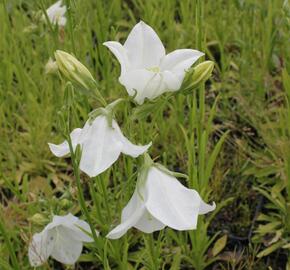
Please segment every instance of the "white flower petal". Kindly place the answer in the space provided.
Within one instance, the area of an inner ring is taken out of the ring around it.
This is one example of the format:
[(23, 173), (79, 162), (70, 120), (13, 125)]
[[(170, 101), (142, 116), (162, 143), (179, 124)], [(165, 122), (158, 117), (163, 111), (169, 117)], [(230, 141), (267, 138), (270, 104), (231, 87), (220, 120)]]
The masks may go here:
[(137, 189), (136, 189), (133, 195), (128, 203), (125, 207), (122, 212), (121, 222), (122, 223), (117, 226), (111, 231), (110, 231), (106, 237), (112, 239), (117, 239), (124, 235), (128, 230), (136, 224), (146, 210), (138, 192)]
[[(106, 116), (100, 115), (92, 121), (88, 120), (83, 129), (76, 129), (71, 133), (71, 137), (74, 151), (78, 143), (82, 150), (80, 165), (81, 170), (91, 177), (93, 177), (101, 173), (110, 167), (118, 158), (121, 152), (131, 156), (136, 157), (142, 154), (150, 147), (151, 143), (145, 146), (132, 144), (128, 139), (124, 137), (118, 125), (114, 119), (113, 122), (113, 127), (110, 127)], [(59, 145), (49, 144), (50, 149), (56, 156), (61, 157), (69, 153), (69, 149), (68, 142), (65, 142)]]
[(78, 222), (77, 222), (73, 224), (68, 225), (70, 226), (60, 225), (53, 229), (51, 230), (57, 230), (58, 232), (60, 227), (61, 229), (66, 231), (66, 237), (68, 237), (73, 240), (77, 242), (92, 242), (94, 241), (92, 237), (91, 237), (86, 233), (87, 231), (90, 235), (91, 231), (90, 228), (86, 228), (90, 230), (85, 230), (86, 232), (82, 231), (84, 230), (84, 228), (80, 229)]
[(54, 21), (51, 22), (57, 23), (59, 18), (63, 17), (65, 15), (66, 11), (66, 6), (56, 6), (51, 10), (47, 11), (47, 13), (50, 19)]
[[(181, 86), (182, 80), (180, 80), (178, 76), (170, 71), (162, 71), (164, 72), (153, 73), (153, 75), (151, 78), (144, 87), (142, 91), (139, 91), (135, 99), (137, 103), (141, 104), (143, 103), (145, 98), (147, 98), (150, 100), (156, 98), (166, 92), (169, 92), (179, 90), (180, 86)], [(137, 79), (136, 77), (135, 80)]]
[(142, 216), (134, 226), (136, 228), (143, 232), (148, 233), (153, 233), (151, 232), (162, 230), (166, 225), (161, 222), (155, 218), (146, 210), (143, 214)]
[(71, 265), (75, 263), (78, 259), (82, 251), (82, 249), (83, 245), (81, 241), (76, 241), (73, 237), (72, 239), (71, 235), (67, 229), (63, 226), (60, 226), (52, 229), (56, 231), (56, 239), (54, 243), (53, 249), (51, 253), (51, 256), (58, 261), (64, 264), (68, 264)]
[(183, 79), (182, 79), (172, 72), (166, 70), (161, 73), (163, 77), (163, 81), (165, 85), (165, 87), (164, 88), (168, 91), (175, 91), (180, 89)]
[(132, 196), (128, 203), (124, 208), (122, 211), (121, 220), (121, 222), (123, 222), (130, 218), (134, 213), (134, 212), (138, 211), (144, 203), (144, 199), (145, 194), (141, 195), (142, 192), (143, 194), (143, 190), (138, 189), (137, 186), (136, 187)]
[(41, 265), (47, 260), (50, 255), (52, 251), (54, 241), (50, 238), (54, 236), (51, 232), (45, 231), (40, 232), (42, 233), (38, 233), (34, 234), (31, 242), (29, 246), (29, 252), (28, 250), (29, 259), (31, 266), (36, 267)]
[(137, 69), (125, 73), (119, 79), (120, 83), (125, 86), (129, 95), (131, 96), (135, 95), (135, 90), (137, 91), (137, 95), (135, 97), (135, 101), (139, 104), (143, 104), (145, 98), (151, 99), (159, 95), (159, 93), (162, 93), (163, 89), (161, 89), (162, 85), (162, 79), (160, 74), (152, 72), (148, 70), (144, 69)]
[(142, 146), (144, 145), (136, 145), (130, 142), (123, 134), (118, 125), (116, 121), (114, 119), (113, 123), (113, 127), (115, 131), (115, 134), (116, 140), (120, 141), (122, 143), (122, 147), (121, 151), (125, 154), (135, 158), (147, 151), (147, 149), (152, 145), (151, 141), (149, 144)]
[(93, 177), (101, 173), (110, 167), (118, 158), (121, 152), (122, 146), (120, 142), (116, 140), (115, 135), (115, 131), (108, 124), (107, 120), (105, 116), (98, 116), (91, 124), (87, 122), (84, 128), (84, 130), (81, 136), (82, 150), (82, 154), (80, 164), (80, 169), (91, 177)]
[(29, 248), (29, 258), (32, 266), (36, 266), (40, 265), (45, 261), (51, 256), (55, 259), (62, 263), (67, 264), (74, 264), (80, 256), (82, 250), (83, 242), (92, 242), (93, 240), (91, 237), (81, 230), (82, 229), (86, 231), (91, 232), (88, 224), (84, 221), (80, 220), (76, 217), (69, 213), (68, 215), (63, 216), (59, 216), (55, 215), (52, 222), (48, 224), (40, 234), (35, 234)]
[(126, 87), (127, 93), (131, 96), (135, 95), (135, 94), (137, 90), (137, 94), (135, 98), (135, 99), (137, 103), (142, 104), (144, 101), (143, 93), (145, 88), (150, 81), (153, 77), (154, 73), (149, 71), (145, 69), (137, 69), (125, 73), (119, 78), (119, 82)]
[[(91, 229), (88, 223), (82, 220), (78, 220), (77, 222), (73, 224), (72, 229), (73, 230), (75, 239), (76, 239), (83, 242), (92, 242), (95, 240), (90, 236), (87, 234), (92, 234), (92, 233)], [(96, 234), (98, 235), (99, 234), (96, 230)]]
[(63, 16), (64, 16), (67, 10), (66, 6), (64, 4), (63, 6), (58, 9), (60, 10), (58, 10), (60, 15)]
[(202, 56), (205, 54), (201, 52), (196, 50), (188, 49), (180, 49), (172, 52), (168, 54), (162, 59), (160, 67), (162, 71), (167, 70), (181, 74), (183, 73), (184, 74), (187, 69)]
[(132, 68), (138, 69), (141, 68), (150, 68), (155, 66), (159, 66), (161, 58), (165, 55), (165, 50), (163, 45), (155, 31), (148, 25), (141, 21), (133, 27), (124, 45), (124, 47), (127, 51), (128, 58)]
[(110, 239), (117, 239), (123, 236), (131, 227), (135, 226), (135, 225), (142, 216), (145, 211), (145, 208), (143, 204), (142, 207), (133, 213), (131, 217), (123, 222), (117, 226), (112, 230), (108, 233), (106, 237)]
[(69, 214), (62, 216), (55, 215), (53, 216), (53, 220), (50, 224), (54, 225), (49, 228), (50, 229), (54, 227), (59, 225), (70, 226), (70, 224), (72, 224), (78, 221), (78, 218), (70, 213)]
[(126, 50), (119, 42), (109, 41), (102, 44), (104, 45), (110, 49), (110, 50), (115, 56), (119, 62), (121, 66), (121, 77), (123, 73), (126, 72), (129, 67), (129, 63), (128, 58), (126, 52)]
[(205, 214), (209, 212), (211, 212), (215, 210), (216, 206), (215, 202), (212, 203), (212, 205), (206, 203), (201, 199), (199, 210), (199, 215)]
[[(50, 143), (48, 143), (50, 149), (53, 154), (58, 157), (62, 157), (70, 153), (70, 151), (69, 146), (67, 141), (64, 141), (64, 142), (58, 145)], [(73, 149), (74, 151), (78, 143), (79, 137), (82, 131), (82, 129), (78, 128), (72, 131), (70, 135), (72, 143)]]
[[(62, 1), (58, 1), (47, 9), (46, 12), (49, 19), (52, 24), (57, 24), (60, 26), (64, 26), (66, 23), (66, 19), (64, 16), (66, 12), (67, 9), (65, 5), (62, 6)], [(45, 19), (45, 16), (43, 16), (43, 19)]]
[(129, 202), (123, 210), (122, 213), (122, 219), (121, 217), (122, 222), (124, 222), (132, 217), (132, 216), (136, 211), (140, 211), (142, 212), (137, 220), (133, 221), (136, 223), (133, 226), (141, 231), (145, 232), (146, 233), (151, 233), (151, 232), (163, 229), (166, 226), (152, 216), (150, 214), (147, 210), (143, 208), (147, 195), (145, 189), (139, 186), (138, 187), (139, 183), (137, 181), (137, 184), (134, 193)]
[(172, 228), (179, 230), (195, 229), (196, 228), (199, 209), (201, 199), (198, 193), (194, 190), (186, 188), (175, 178), (166, 174), (158, 169), (152, 167), (149, 171), (146, 184), (147, 193), (148, 195), (146, 203), (146, 207), (150, 214), (163, 223)]
[(91, 237), (86, 233), (84, 231), (88, 232), (90, 235), (91, 231), (90, 227), (88, 223), (69, 213), (70, 214), (68, 214), (64, 216), (59, 216), (55, 215), (52, 222), (47, 225), (44, 230), (50, 230), (58, 226), (62, 226), (66, 228), (67, 228), (67, 232), (72, 236), (70, 237), (74, 239), (77, 241), (88, 242), (92, 242), (93, 238)]
[(140, 93), (139, 97), (137, 96), (139, 99), (143, 99), (147, 98), (150, 100), (151, 100), (159, 96), (165, 92), (167, 87), (164, 82), (164, 78), (162, 73), (155, 73), (151, 80), (149, 81), (144, 90)]
[(63, 16), (59, 18), (58, 23), (59, 26), (65, 26), (65, 25), (67, 21), (66, 17)]
[(46, 11), (49, 17), (50, 16), (51, 16), (55, 14), (61, 6), (62, 5), (62, 1), (60, 0), (58, 1), (49, 7)]

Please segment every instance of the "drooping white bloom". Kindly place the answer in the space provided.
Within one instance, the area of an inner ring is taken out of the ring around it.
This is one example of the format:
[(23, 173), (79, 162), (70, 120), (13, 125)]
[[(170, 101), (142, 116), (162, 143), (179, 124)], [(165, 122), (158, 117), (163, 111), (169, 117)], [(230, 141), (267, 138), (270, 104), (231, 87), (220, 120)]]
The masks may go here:
[(116, 57), (120, 63), (121, 67), (121, 74), (119, 78), (120, 83), (125, 86), (129, 95), (132, 96), (136, 94), (135, 99), (137, 103), (142, 104), (145, 98), (152, 99), (166, 92), (176, 91), (180, 89), (186, 70), (200, 57), (205, 54), (196, 50), (188, 49), (182, 49), (176, 50), (166, 55), (164, 46), (158, 36), (152, 28), (143, 22), (141, 20), (132, 30), (123, 46), (119, 42), (109, 41), (103, 44), (108, 47)]
[(177, 230), (192, 230), (196, 228), (197, 224), (198, 215), (205, 214), (215, 209), (215, 204), (211, 205), (205, 203), (201, 198), (197, 191), (185, 187), (174, 177), (156, 167), (151, 166), (148, 171), (145, 181), (138, 181), (134, 194), (122, 212), (121, 223), (111, 231), (108, 233), (107, 238), (116, 239), (122, 237), (132, 226), (146, 233), (151, 233), (155, 231), (160, 230), (167, 226)]
[[(116, 121), (112, 120), (112, 126), (109, 125), (108, 120), (105, 115), (99, 115), (92, 121), (88, 120), (82, 129), (78, 128), (73, 130), (70, 135), (71, 137), (73, 149), (75, 149), (78, 144), (81, 146), (82, 152), (80, 163), (80, 169), (91, 177), (94, 177), (108, 169), (118, 158), (121, 152), (132, 157), (137, 157), (147, 151), (147, 149), (151, 146), (151, 142), (145, 146), (141, 146), (133, 144), (123, 135)], [(61, 144), (57, 145), (49, 143), (50, 149), (55, 156), (60, 157), (64, 156), (70, 153), (68, 141), (66, 141)]]
[(89, 236), (91, 234), (91, 230), (89, 224), (84, 221), (79, 219), (71, 214), (64, 216), (59, 216), (55, 215), (52, 222), (47, 225), (42, 232), (34, 234), (31, 242), (29, 246), (29, 252), (28, 252), (30, 264), (34, 267), (42, 265), (50, 256), (56, 260), (64, 264), (74, 264), (78, 259), (82, 251), (83, 246), (83, 242), (93, 242), (93, 238)]
[[(46, 12), (51, 24), (61, 26), (65, 26), (66, 22), (66, 19), (65, 14), (67, 9), (65, 5), (62, 5), (62, 0), (60, 0), (58, 1), (47, 9)], [(45, 16), (43, 16), (43, 19), (45, 19)]]

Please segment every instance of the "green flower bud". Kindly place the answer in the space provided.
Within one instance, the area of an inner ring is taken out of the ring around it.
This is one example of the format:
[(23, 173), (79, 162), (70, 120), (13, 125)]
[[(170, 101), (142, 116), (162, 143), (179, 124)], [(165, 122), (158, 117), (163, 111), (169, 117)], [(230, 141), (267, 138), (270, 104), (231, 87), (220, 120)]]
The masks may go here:
[(210, 61), (205, 61), (190, 70), (187, 74), (183, 82), (183, 84), (181, 88), (183, 92), (187, 93), (191, 92), (197, 88), (210, 77), (214, 68), (214, 62)]
[(72, 206), (72, 202), (69, 200), (65, 198), (60, 201), (60, 205), (62, 209), (67, 209), (71, 207)]
[(57, 64), (58, 68), (63, 76), (68, 80), (77, 85), (87, 90), (91, 90), (95, 88), (96, 88), (96, 82), (91, 74), (87, 68), (73, 56), (70, 54), (63, 51), (57, 50), (55, 53), (55, 57)]
[(32, 217), (28, 218), (29, 221), (37, 225), (46, 225), (44, 224), (48, 223), (49, 219), (43, 215), (38, 213), (34, 214)]
[(202, 63), (201, 63), (194, 68), (194, 73), (192, 79), (192, 80), (195, 86), (201, 83), (202, 82), (206, 81), (211, 75), (214, 68), (214, 63), (211, 61), (206, 61)]

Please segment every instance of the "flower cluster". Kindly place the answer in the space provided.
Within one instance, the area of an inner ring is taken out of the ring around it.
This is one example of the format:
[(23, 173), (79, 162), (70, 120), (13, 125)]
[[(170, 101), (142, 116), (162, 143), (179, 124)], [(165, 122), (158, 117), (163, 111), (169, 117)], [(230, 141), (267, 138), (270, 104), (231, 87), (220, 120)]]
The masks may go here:
[[(135, 158), (143, 154), (144, 160), (143, 166), (139, 169), (136, 187), (132, 197), (122, 212), (120, 224), (110, 231), (106, 237), (112, 239), (117, 239), (124, 235), (130, 228), (134, 227), (143, 232), (150, 233), (163, 229), (167, 226), (177, 230), (194, 230), (197, 225), (198, 215), (205, 214), (215, 209), (215, 204), (209, 205), (204, 202), (197, 191), (185, 187), (176, 178), (177, 174), (168, 170), (160, 164), (154, 163), (147, 152), (152, 142), (145, 145), (136, 145), (129, 141), (123, 134), (118, 124), (114, 118), (114, 108), (119, 101), (115, 101), (107, 106), (94, 110), (90, 115), (83, 128), (74, 129), (63, 143), (57, 145), (49, 142), (49, 147), (54, 156), (61, 157), (75, 153), (77, 149), (81, 149), (80, 159), (78, 163), (79, 169), (90, 177), (94, 177), (105, 171), (117, 160), (121, 153), (128, 155)], [(152, 100), (165, 93), (192, 89), (198, 84), (191, 79), (200, 82), (208, 78), (212, 70), (212, 63), (205, 62), (189, 72), (190, 67), (204, 54), (196, 50), (186, 49), (176, 50), (166, 55), (164, 47), (158, 36), (152, 28), (141, 21), (134, 27), (123, 45), (114, 41), (109, 41), (104, 43), (112, 52), (120, 62), (121, 68), (120, 82), (138, 105), (143, 104), (147, 99)], [(39, 266), (51, 256), (58, 261), (67, 264), (74, 264), (80, 256), (84, 242), (93, 242), (91, 225), (70, 214), (63, 216), (54, 216), (53, 221), (46, 226), (42, 232), (34, 235), (29, 248), (29, 258), (32, 266)], [(89, 90), (96, 85), (92, 75), (81, 63), (68, 53), (57, 51), (55, 55), (57, 68), (64, 77), (71, 82)], [(52, 22), (64, 25), (65, 21), (64, 14), (66, 9), (60, 1), (46, 11)]]

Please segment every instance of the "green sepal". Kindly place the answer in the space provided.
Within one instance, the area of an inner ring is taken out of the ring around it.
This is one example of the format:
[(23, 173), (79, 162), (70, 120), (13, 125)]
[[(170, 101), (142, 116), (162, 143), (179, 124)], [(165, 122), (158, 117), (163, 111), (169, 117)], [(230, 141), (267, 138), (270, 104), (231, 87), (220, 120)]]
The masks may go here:
[(154, 165), (153, 166), (157, 168), (166, 174), (170, 176), (176, 177), (179, 178), (183, 178), (188, 179), (188, 176), (182, 173), (176, 172), (174, 172), (169, 170), (165, 167), (159, 163), (154, 163)]

